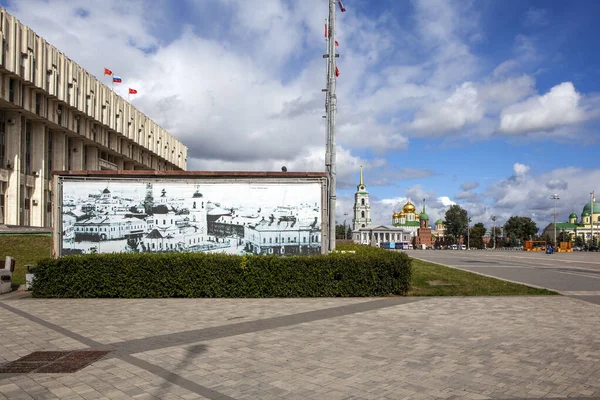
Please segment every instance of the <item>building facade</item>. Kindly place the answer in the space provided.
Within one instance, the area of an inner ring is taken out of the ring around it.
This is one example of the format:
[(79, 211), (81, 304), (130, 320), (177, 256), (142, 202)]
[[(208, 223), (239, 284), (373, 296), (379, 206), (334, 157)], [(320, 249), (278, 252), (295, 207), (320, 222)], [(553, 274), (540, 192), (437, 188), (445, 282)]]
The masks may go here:
[(61, 52), (0, 7), (0, 34), (3, 42), (0, 51), (0, 224), (45, 227), (52, 226), (52, 195), (51, 172), (69, 170), (133, 170), (142, 169), (165, 170), (185, 170), (187, 165), (187, 148), (166, 131)]
[(369, 195), (363, 180), (362, 166), (360, 166), (360, 178), (359, 185), (357, 185), (357, 190), (355, 194), (354, 211), (353, 224), (352, 231), (358, 231), (359, 229), (369, 227), (371, 224), (370, 208), (369, 199)]
[[(569, 235), (574, 242), (576, 237), (581, 237), (586, 244), (589, 244), (592, 240), (592, 234), (593, 236), (593, 243), (598, 244), (600, 236), (600, 203), (595, 202), (595, 195), (593, 195), (589, 202), (586, 203), (583, 207), (579, 220), (577, 214), (573, 211), (569, 216), (569, 222), (556, 222), (556, 228), (557, 234), (564, 233)], [(554, 225), (551, 223), (544, 229), (543, 234), (553, 237), (554, 233)]]
[(353, 241), (358, 244), (368, 245), (380, 247), (385, 244), (394, 243), (394, 248), (399, 249), (412, 249), (413, 247), (410, 233), (398, 227), (386, 225), (363, 227), (353, 233)]
[(417, 237), (417, 232), (420, 226), (419, 215), (420, 214), (416, 212), (416, 208), (409, 198), (406, 203), (402, 208), (401, 213), (394, 212), (392, 216), (392, 225), (402, 228), (406, 231), (410, 232), (413, 237)]
[(432, 230), (429, 224), (429, 218), (426, 212), (425, 208), (425, 204), (423, 204), (423, 209), (419, 216), (419, 221), (420, 225), (417, 231), (417, 234), (415, 238), (415, 247), (420, 248), (428, 248), (433, 246), (433, 239)]

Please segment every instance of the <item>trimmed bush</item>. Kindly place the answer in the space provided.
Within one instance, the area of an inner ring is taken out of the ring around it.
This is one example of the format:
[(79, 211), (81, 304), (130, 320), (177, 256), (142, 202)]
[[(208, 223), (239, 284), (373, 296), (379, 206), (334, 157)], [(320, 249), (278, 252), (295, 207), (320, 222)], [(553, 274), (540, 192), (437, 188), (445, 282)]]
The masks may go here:
[(195, 253), (163, 254), (100, 254), (68, 256), (56, 259), (45, 259), (38, 262), (33, 285), (33, 296), (43, 298), (104, 298), (231, 297), (257, 298), (262, 297), (337, 297), (403, 295), (408, 292), (411, 273), (411, 259), (404, 254), (376, 249), (354, 254), (335, 253), (328, 255), (300, 256), (245, 256)]

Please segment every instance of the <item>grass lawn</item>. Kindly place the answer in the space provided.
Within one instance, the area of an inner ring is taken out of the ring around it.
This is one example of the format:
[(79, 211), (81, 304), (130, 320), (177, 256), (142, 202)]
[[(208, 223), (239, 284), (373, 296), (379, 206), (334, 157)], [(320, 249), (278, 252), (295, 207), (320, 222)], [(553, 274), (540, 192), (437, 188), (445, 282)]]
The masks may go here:
[(5, 256), (11, 256), (15, 258), (16, 264), (15, 272), (13, 275), (13, 284), (25, 284), (26, 264), (35, 264), (39, 259), (51, 257), (52, 247), (52, 239), (51, 235), (0, 235), (0, 259), (4, 260)]
[(544, 289), (538, 289), (493, 278), (487, 277), (461, 270), (419, 260), (413, 258), (412, 263), (412, 268), (411, 287), (408, 294), (410, 296), (493, 296), (516, 295), (556, 295), (559, 293)]

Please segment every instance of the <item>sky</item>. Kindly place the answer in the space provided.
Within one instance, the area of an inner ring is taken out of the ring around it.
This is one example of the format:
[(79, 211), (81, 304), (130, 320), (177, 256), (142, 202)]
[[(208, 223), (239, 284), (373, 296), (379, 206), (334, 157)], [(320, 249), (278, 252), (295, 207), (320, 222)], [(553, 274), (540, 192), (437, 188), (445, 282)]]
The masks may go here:
[[(432, 222), (442, 217), (449, 206), (456, 203), (467, 210), (473, 223), (502, 224), (513, 215), (531, 217), (540, 229), (552, 222), (555, 205), (558, 221), (566, 221), (573, 209), (579, 216), (592, 191), (600, 193), (600, 27), (595, 20), (600, 13), (600, 2), (594, 0), (560, 1), (345, 0), (346, 13), (337, 12), (338, 67), (337, 90), (338, 103), (337, 130), (338, 222), (351, 223), (353, 200), (361, 164), (370, 198), (373, 224), (390, 224), (393, 212), (400, 209), (409, 196), (420, 208), (424, 198)], [(137, 89), (130, 102), (188, 146), (188, 170), (279, 170), (285, 165), (289, 171), (324, 171), (325, 134), (324, 93), (326, 78), (324, 24), (328, 11), (327, 0), (108, 0), (93, 2), (82, 0), (0, 0), (0, 5), (102, 81), (105, 66), (124, 80), (115, 89), (125, 97), (129, 87)], [(551, 194), (559, 194), (560, 200), (550, 200)]]

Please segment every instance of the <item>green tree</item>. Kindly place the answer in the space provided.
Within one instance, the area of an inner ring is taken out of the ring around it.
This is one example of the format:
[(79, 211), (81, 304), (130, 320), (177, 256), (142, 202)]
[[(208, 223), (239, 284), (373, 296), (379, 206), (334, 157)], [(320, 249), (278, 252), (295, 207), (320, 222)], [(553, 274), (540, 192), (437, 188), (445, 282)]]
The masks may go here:
[(450, 236), (458, 239), (466, 233), (468, 226), (468, 218), (466, 210), (457, 205), (453, 205), (445, 212), (446, 232)]
[(585, 246), (585, 242), (583, 238), (579, 235), (575, 237), (575, 246), (580, 247), (581, 247)]
[(538, 232), (537, 224), (528, 217), (511, 216), (504, 225), (504, 230), (507, 236), (510, 237), (513, 235), (517, 240), (523, 242), (527, 240)]
[(560, 242), (570, 242), (572, 241), (572, 237), (571, 233), (566, 232), (563, 230), (557, 234), (557, 241)]
[(470, 247), (481, 249), (484, 248), (483, 236), (485, 235), (486, 231), (484, 224), (480, 222), (476, 224), (471, 228), (470, 233)]
[(345, 239), (349, 240), (352, 239), (352, 230), (351, 226), (347, 225), (346, 226), (346, 230), (344, 233), (344, 225), (336, 225), (336, 239), (343, 240), (341, 239)]

